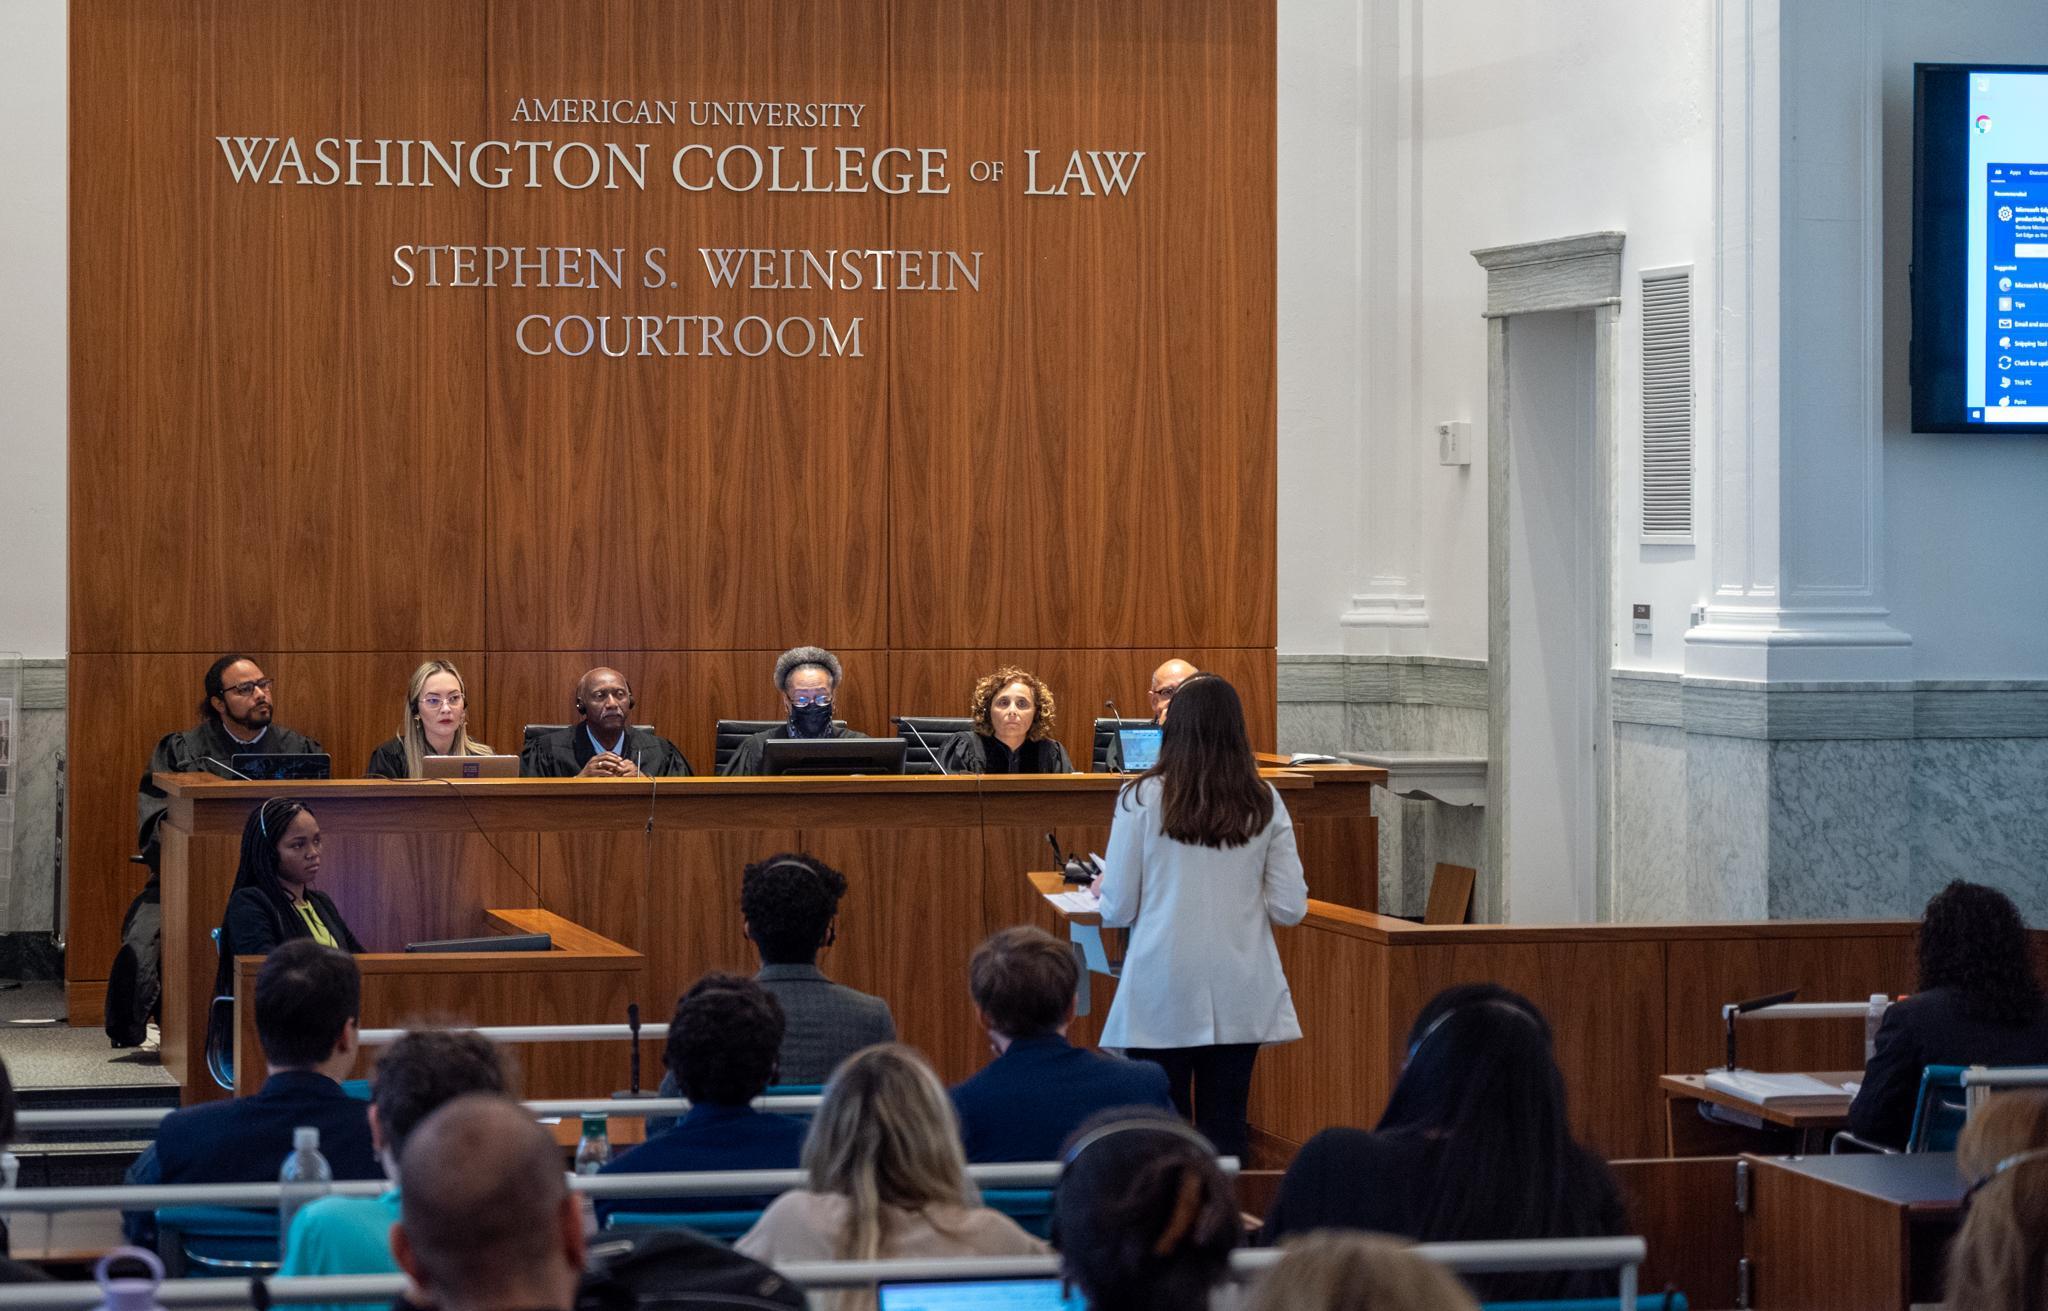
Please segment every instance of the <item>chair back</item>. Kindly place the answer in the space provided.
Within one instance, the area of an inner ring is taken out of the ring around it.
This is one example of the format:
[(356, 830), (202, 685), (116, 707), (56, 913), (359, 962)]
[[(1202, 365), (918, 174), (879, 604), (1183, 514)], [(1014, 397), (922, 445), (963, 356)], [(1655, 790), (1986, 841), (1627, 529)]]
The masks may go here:
[(1053, 1210), (1054, 1190), (1049, 1188), (1030, 1188), (1008, 1189), (989, 1188), (981, 1190), (983, 1204), (1009, 1217), (1027, 1232), (1040, 1239), (1050, 1239)]
[(709, 1238), (729, 1243), (745, 1235), (760, 1219), (762, 1210), (745, 1210), (686, 1212), (614, 1212), (608, 1216), (604, 1226), (608, 1230), (661, 1229), (686, 1229)]
[[(568, 728), (569, 724), (551, 724), (529, 723), (523, 727), (523, 745), (530, 745), (538, 739), (548, 734)], [(635, 731), (646, 733), (656, 732), (652, 724), (634, 724), (630, 727)]]
[(1966, 1093), (1961, 1083), (1963, 1067), (1952, 1065), (1928, 1065), (1923, 1071), (1912, 1126), (1905, 1146), (1908, 1152), (1952, 1152), (1968, 1116)]
[(1098, 718), (1093, 721), (1093, 735), (1090, 772), (1102, 773), (1108, 771), (1108, 752), (1117, 732), (1123, 729), (1136, 729), (1157, 727), (1150, 719), (1120, 719)]
[(972, 728), (973, 720), (964, 717), (896, 716), (893, 721), (906, 744), (904, 774), (932, 774), (940, 772), (936, 753), (943, 749), (945, 742), (954, 735)]
[(278, 1211), (216, 1206), (166, 1207), (156, 1210), (157, 1251), (170, 1277), (205, 1276), (245, 1278), (275, 1273), (280, 1265)]
[(736, 753), (741, 742), (754, 734), (776, 728), (786, 721), (780, 720), (765, 721), (720, 719), (716, 721), (715, 734), (714, 774), (723, 774)]
[(1473, 868), (1438, 862), (1434, 868), (1423, 919), (1424, 925), (1462, 925), (1468, 921), (1476, 872)]
[[(233, 995), (215, 996), (210, 1003), (205, 1045), (205, 1060), (208, 1072), (218, 1087), (229, 1092), (234, 1092), (233, 1048), (234, 1040)], [(209, 932), (218, 958), (221, 948), (221, 929), (217, 926)]]

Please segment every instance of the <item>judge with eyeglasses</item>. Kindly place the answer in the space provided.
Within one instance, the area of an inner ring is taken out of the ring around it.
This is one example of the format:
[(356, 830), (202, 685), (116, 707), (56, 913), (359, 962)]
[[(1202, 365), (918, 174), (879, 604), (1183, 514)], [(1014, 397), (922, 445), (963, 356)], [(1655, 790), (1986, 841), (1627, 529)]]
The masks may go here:
[(721, 773), (728, 776), (761, 774), (766, 744), (768, 740), (865, 738), (834, 719), (834, 703), (844, 670), (835, 654), (815, 646), (800, 646), (787, 651), (777, 659), (773, 678), (787, 709), (786, 722), (743, 739)]
[(397, 780), (423, 778), (423, 760), (428, 755), (494, 755), (491, 747), (468, 736), (466, 683), (452, 662), (436, 659), (421, 664), (410, 678), (404, 715), (399, 733), (375, 749), (364, 771), (367, 777)]
[(531, 777), (629, 778), (692, 775), (690, 764), (673, 742), (645, 729), (632, 727), (629, 717), (637, 702), (625, 676), (615, 669), (600, 667), (587, 671), (579, 681), (573, 703), (580, 721), (528, 740), (521, 758), (521, 775)]

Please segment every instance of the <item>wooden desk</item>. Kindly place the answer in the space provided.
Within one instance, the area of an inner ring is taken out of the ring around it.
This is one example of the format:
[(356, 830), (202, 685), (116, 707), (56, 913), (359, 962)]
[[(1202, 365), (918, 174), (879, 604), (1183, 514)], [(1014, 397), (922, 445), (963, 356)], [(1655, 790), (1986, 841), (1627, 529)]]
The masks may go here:
[[(324, 836), (322, 885), (365, 945), (387, 951), (416, 940), (473, 935), (483, 907), (542, 907), (647, 957), (638, 1003), (658, 1030), (682, 989), (709, 968), (752, 974), (759, 962), (742, 932), (738, 893), (743, 866), (777, 851), (808, 850), (847, 874), (851, 889), (841, 909), (838, 942), (819, 962), (836, 980), (890, 1000), (903, 1039), (923, 1050), (949, 1082), (978, 1069), (986, 1050), (966, 995), (965, 964), (974, 946), (993, 929), (1024, 922), (1057, 931), (1058, 919), (1021, 876), (1044, 861), (1047, 829), (1071, 850), (1105, 847), (1120, 776), (785, 778), (243, 782), (198, 775), (159, 775), (170, 804), (163, 838), (164, 1064), (191, 1100), (215, 1095), (203, 1062), (204, 1023), (216, 959), (208, 937), (228, 899), (247, 813), (269, 796), (297, 796), (316, 813)], [(1345, 904), (1375, 904), (1378, 882), (1370, 787), (1384, 772), (1351, 766), (1268, 771), (1294, 818), (1312, 895)], [(555, 1022), (620, 1022), (624, 1000), (613, 1011), (552, 1015)], [(615, 1073), (580, 1094), (605, 1092), (622, 1082)]]
[[(549, 952), (371, 953), (355, 957), (362, 974), (361, 1025), (366, 1028), (403, 1027), (411, 1023), (443, 1021), (481, 1025), (530, 1025), (592, 1022), (584, 1017), (623, 1017), (625, 1006), (643, 991), (644, 956), (543, 909), (483, 910), (470, 937), (499, 933), (549, 933), (554, 941)], [(627, 1043), (509, 1043), (505, 1049), (519, 1072), (518, 1093), (526, 1099), (602, 1095), (627, 1083)], [(267, 1073), (250, 1003), (262, 956), (237, 956), (235, 964), (235, 1063), (237, 1094), (247, 1096), (259, 1090)], [(643, 1039), (643, 1067), (659, 1072), (665, 1024), (657, 1023), (651, 1039)], [(377, 1053), (367, 1050), (358, 1071), (368, 1077)]]
[[(1665, 1100), (1667, 1132), (1666, 1153), (1673, 1157), (1714, 1156), (1761, 1150), (1757, 1138), (1768, 1130), (1703, 1119), (1698, 1108), (1704, 1103), (1759, 1120), (1765, 1125), (1789, 1132), (1786, 1147), (1807, 1153), (1826, 1152), (1828, 1136), (1846, 1126), (1852, 1096), (1845, 1089), (1840, 1097), (1824, 1103), (1791, 1107), (1761, 1106), (1706, 1086), (1704, 1074), (1666, 1074), (1657, 1081)], [(1818, 1072), (1812, 1077), (1838, 1085), (1860, 1079), (1861, 1071)]]
[(1744, 1245), (1752, 1270), (1751, 1306), (1758, 1311), (1904, 1311), (1913, 1304), (1941, 1302), (1942, 1267), (1948, 1244), (1958, 1226), (1965, 1183), (1957, 1173), (1953, 1153), (1882, 1156), (1745, 1157), (1752, 1172), (1750, 1209), (1743, 1219)]

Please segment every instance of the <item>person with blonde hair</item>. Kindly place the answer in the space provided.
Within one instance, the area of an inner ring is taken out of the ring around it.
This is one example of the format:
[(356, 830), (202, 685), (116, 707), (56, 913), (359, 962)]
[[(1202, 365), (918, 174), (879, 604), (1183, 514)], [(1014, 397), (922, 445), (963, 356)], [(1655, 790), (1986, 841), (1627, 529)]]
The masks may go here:
[(1288, 1243), (1285, 1257), (1257, 1282), (1250, 1303), (1250, 1311), (1477, 1311), (1478, 1303), (1451, 1272), (1414, 1254), (1405, 1243), (1380, 1235), (1321, 1229)]
[(2014, 1092), (1998, 1095), (1968, 1124), (1957, 1146), (1958, 1171), (1975, 1180), (1965, 1197), (1965, 1220), (1948, 1253), (1946, 1305), (1959, 1311), (2039, 1311), (2048, 1305), (2048, 1093)]
[(374, 749), (365, 770), (366, 777), (392, 779), (416, 779), (423, 776), (423, 758), (428, 755), (494, 755), (492, 748), (470, 738), (467, 732), (468, 703), (464, 679), (451, 661), (435, 659), (420, 664), (409, 680), (405, 714), (398, 734)]
[(1073, 772), (1073, 764), (1063, 745), (1053, 735), (1057, 708), (1053, 693), (1038, 676), (1015, 666), (1005, 666), (977, 680), (970, 702), (972, 727), (949, 738), (939, 749), (939, 763), (947, 773), (981, 774), (986, 773), (1041, 774)]
[(863, 1048), (841, 1064), (830, 1079), (802, 1149), (806, 1187), (782, 1194), (735, 1245), (740, 1252), (761, 1261), (1037, 1255), (1049, 1249), (1006, 1216), (983, 1206), (968, 1175), (957, 1120), (944, 1086), (923, 1058), (906, 1046), (890, 1043)]

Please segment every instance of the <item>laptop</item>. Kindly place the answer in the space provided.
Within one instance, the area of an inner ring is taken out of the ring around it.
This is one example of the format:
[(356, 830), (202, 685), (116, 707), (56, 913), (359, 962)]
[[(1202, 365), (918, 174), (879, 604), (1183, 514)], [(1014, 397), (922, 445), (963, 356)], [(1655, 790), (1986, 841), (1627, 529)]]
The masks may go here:
[(974, 1281), (911, 1283), (883, 1283), (879, 1289), (879, 1311), (1085, 1311), (1086, 1301), (1077, 1288), (1070, 1294), (1062, 1293), (1062, 1281), (1056, 1277), (1033, 1279), (997, 1279)]
[(520, 756), (501, 755), (426, 755), (422, 757), (422, 777), (431, 779), (517, 778), (520, 773)]
[(1142, 772), (1151, 768), (1157, 763), (1164, 730), (1158, 727), (1119, 729), (1118, 734), (1124, 772)]
[(235, 772), (255, 781), (324, 780), (331, 778), (331, 757), (325, 753), (293, 754), (242, 752), (234, 754), (228, 763)]

